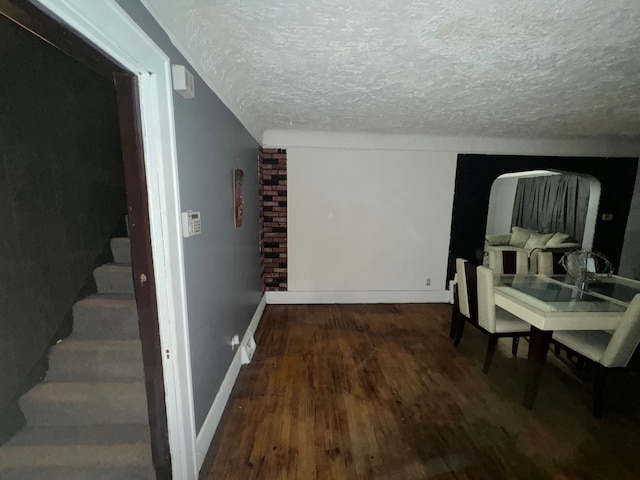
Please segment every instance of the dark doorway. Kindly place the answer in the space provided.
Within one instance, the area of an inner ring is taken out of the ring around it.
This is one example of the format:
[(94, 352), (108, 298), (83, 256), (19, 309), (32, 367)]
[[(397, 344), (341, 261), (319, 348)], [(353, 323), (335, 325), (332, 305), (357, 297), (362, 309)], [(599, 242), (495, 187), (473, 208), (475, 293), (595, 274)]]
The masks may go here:
[[(559, 157), (462, 154), (458, 155), (451, 229), (447, 280), (452, 279), (455, 271), (455, 258), (460, 257), (481, 263), (491, 187), (495, 179), (505, 173), (532, 170), (560, 170), (590, 175), (596, 178), (601, 184), (601, 193), (593, 245), (593, 249), (606, 255), (612, 262), (617, 272), (634, 187), (638, 162), (637, 158)], [(610, 214), (609, 220), (601, 220), (604, 213)]]
[[(126, 210), (129, 215), (129, 223), (136, 302), (138, 310), (139, 328), (142, 346), (153, 461), (158, 478), (171, 478), (171, 460), (169, 448), (162, 363), (150, 234), (144, 156), (142, 148), (137, 80), (135, 76), (94, 48), (72, 31), (54, 20), (26, 1), (20, 0), (0, 0), (0, 14), (18, 26), (30, 32), (51, 46), (57, 54), (62, 53), (115, 85), (117, 105), (114, 111), (119, 128), (126, 189)], [(41, 115), (44, 112), (32, 111), (24, 114)], [(74, 183), (69, 183), (69, 189), (73, 188)], [(100, 176), (101, 171), (92, 173)], [(90, 157), (91, 152), (84, 152)], [(26, 58), (26, 62), (34, 60)], [(46, 157), (40, 160), (46, 162)]]

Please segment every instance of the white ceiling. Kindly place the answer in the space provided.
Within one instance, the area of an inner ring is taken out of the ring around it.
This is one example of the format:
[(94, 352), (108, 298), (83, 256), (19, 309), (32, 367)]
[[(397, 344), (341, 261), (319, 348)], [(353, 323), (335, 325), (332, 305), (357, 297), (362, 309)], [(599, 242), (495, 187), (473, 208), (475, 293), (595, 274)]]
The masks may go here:
[(266, 129), (496, 137), (553, 138), (640, 136), (640, 0), (158, 0), (143, 0), (174, 42), (223, 101), (258, 140)]

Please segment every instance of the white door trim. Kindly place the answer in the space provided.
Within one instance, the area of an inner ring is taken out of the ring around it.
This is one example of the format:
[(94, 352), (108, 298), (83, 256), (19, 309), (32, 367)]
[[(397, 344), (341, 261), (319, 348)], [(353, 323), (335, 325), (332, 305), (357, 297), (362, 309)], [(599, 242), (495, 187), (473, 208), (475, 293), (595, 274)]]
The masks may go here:
[(183, 251), (180, 223), (180, 206), (170, 61), (168, 57), (124, 11), (112, 0), (93, 1), (79, 0), (35, 0), (41, 6), (81, 35), (100, 50), (137, 75), (139, 83), (151, 236), (156, 283), (160, 334), (162, 350), (169, 440), (172, 458), (173, 479), (197, 479), (196, 452), (196, 439), (189, 343)]

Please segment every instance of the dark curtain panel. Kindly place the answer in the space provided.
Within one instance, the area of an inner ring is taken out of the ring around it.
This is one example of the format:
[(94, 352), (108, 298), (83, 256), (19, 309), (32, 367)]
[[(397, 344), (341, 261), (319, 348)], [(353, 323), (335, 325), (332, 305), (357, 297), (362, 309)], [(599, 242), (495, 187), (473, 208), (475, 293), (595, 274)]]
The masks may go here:
[(547, 176), (525, 178), (519, 179), (517, 187), (512, 218), (512, 225), (539, 231), (545, 233), (560, 232), (568, 234), (577, 241), (582, 242), (588, 205), (590, 188), (588, 179), (575, 175), (551, 175)]

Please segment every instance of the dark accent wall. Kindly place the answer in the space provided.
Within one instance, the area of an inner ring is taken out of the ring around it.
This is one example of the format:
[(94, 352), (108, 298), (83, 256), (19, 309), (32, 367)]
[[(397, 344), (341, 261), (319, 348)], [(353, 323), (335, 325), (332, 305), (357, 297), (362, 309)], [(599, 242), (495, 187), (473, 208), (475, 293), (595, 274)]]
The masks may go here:
[(0, 16), (0, 203), (0, 395), (0, 416), (12, 402), (30, 371), (46, 351), (62, 322), (70, 317), (72, 305), (91, 274), (95, 263), (126, 210), (115, 92), (112, 82), (99, 76), (15, 24)]
[[(541, 169), (552, 169), (592, 175), (601, 182), (601, 194), (594, 239), (593, 249), (606, 255), (618, 269), (630, 205), (633, 193), (638, 162), (637, 158), (558, 157), (460, 154), (458, 158), (455, 185), (448, 270), (448, 279), (453, 278), (456, 256), (480, 262), (483, 249), (491, 187), (496, 178), (505, 173)], [(601, 221), (602, 212), (613, 214), (613, 221)]]

